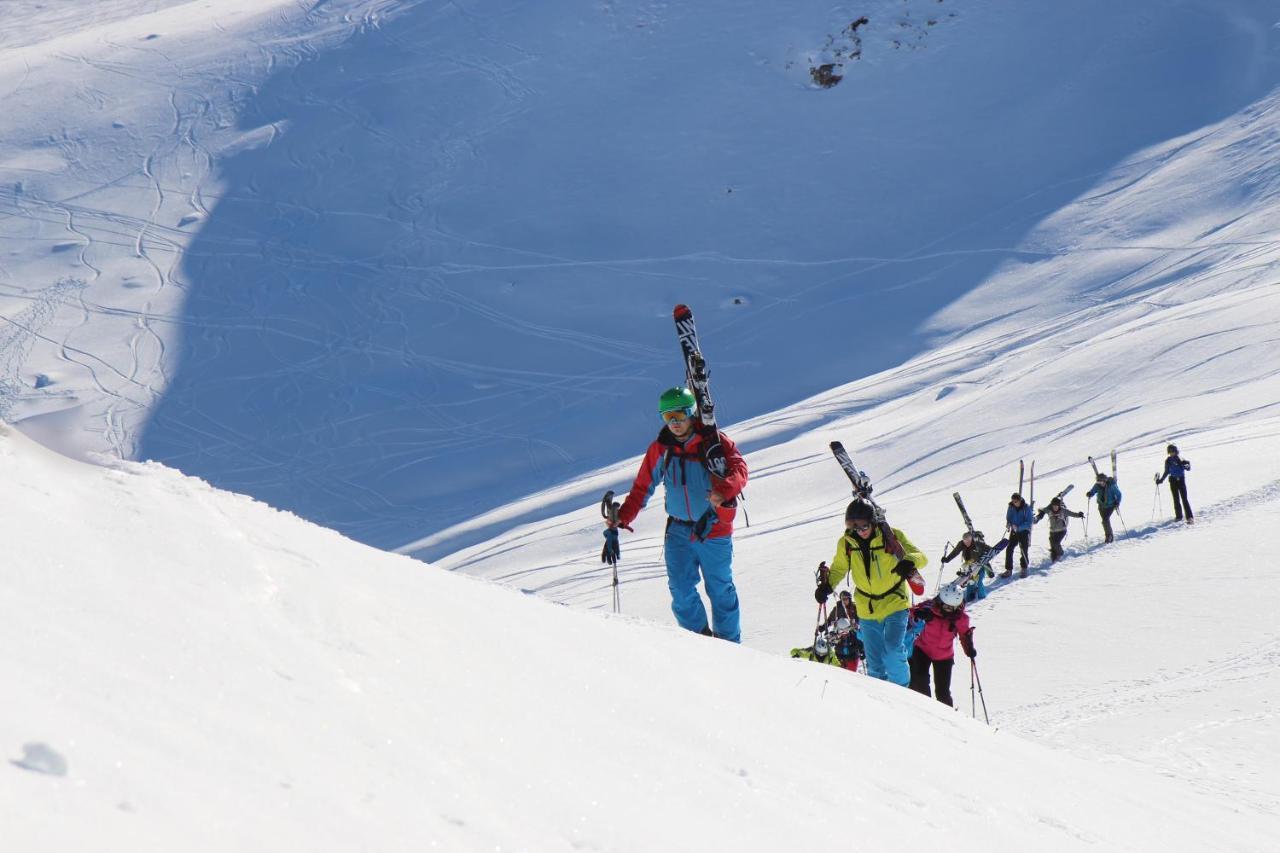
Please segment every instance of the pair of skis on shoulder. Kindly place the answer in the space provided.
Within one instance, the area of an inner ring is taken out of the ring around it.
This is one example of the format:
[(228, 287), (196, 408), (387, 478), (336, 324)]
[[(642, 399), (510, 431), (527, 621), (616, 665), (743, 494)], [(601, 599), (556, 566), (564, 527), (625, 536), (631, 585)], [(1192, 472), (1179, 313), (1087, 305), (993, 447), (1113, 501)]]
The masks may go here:
[[(1117, 451), (1113, 448), (1110, 453), (1111, 471), (1111, 476), (1113, 480), (1118, 480), (1117, 455)], [(1088, 461), (1093, 471), (1095, 478), (1101, 474), (1094, 457), (1089, 456)]]
[[(727, 462), (715, 417), (715, 409), (710, 390), (708, 368), (700, 347), (693, 312), (687, 305), (677, 304), (673, 311), (673, 319), (686, 373), (686, 383), (695, 396), (704, 442), (703, 455), (707, 469), (713, 477), (723, 479), (727, 473)], [(614, 612), (620, 612), (620, 600), (617, 564), (620, 557), (620, 548), (616, 527), (620, 505), (613, 500), (614, 493), (609, 490), (601, 501), (601, 514), (611, 525), (605, 532), (605, 544), (602, 554), (602, 562), (612, 567), (613, 573), (612, 579)], [(714, 517), (705, 517), (697, 523), (708, 530), (714, 523)], [(726, 502), (725, 506), (736, 506), (736, 502)], [(708, 516), (714, 516), (714, 510), (709, 510)]]
[[(886, 552), (900, 559), (904, 558), (905, 552), (892, 527), (888, 524), (884, 510), (872, 497), (873, 486), (866, 472), (856, 468), (842, 443), (838, 441), (832, 441), (829, 445), (831, 452), (851, 483), (853, 496), (868, 503), (872, 507), (877, 525), (881, 533)], [(923, 595), (925, 588), (925, 581), (917, 569), (908, 579), (908, 583), (914, 595)]]
[[(1035, 477), (1035, 461), (1032, 460), (1030, 467), (1029, 491), (1027, 503), (1034, 514), (1035, 509), (1035, 499), (1034, 495)], [(1056, 500), (1063, 500), (1074, 488), (1074, 484), (1068, 484), (1066, 487), (1057, 493), (1050, 499), (1050, 505)], [(1024, 481), (1023, 477), (1024, 473), (1024, 463), (1022, 459), (1019, 462), (1019, 487), (1018, 492), (1021, 494)]]
[[(988, 570), (991, 563), (1008, 545), (1009, 539), (1005, 536), (993, 545), (975, 561), (967, 564), (957, 576), (955, 583), (962, 588), (980, 579), (982, 573)], [(974, 536), (975, 542), (979, 541), (971, 518), (966, 508), (959, 492), (954, 492), (953, 497), (961, 514), (968, 533)], [(1035, 471), (1033, 462), (1031, 471)]]

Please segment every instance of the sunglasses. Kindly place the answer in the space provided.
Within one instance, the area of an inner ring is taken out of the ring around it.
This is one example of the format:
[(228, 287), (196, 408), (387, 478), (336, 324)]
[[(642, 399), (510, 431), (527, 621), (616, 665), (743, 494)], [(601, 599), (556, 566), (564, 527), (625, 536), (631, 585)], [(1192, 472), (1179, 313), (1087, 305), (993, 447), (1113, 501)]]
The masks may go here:
[(865, 522), (854, 522), (850, 525), (855, 532), (869, 532), (872, 528), (872, 524)]
[(682, 423), (690, 419), (693, 413), (692, 409), (679, 409), (675, 410), (667, 411), (661, 413), (662, 420), (669, 424), (675, 424)]

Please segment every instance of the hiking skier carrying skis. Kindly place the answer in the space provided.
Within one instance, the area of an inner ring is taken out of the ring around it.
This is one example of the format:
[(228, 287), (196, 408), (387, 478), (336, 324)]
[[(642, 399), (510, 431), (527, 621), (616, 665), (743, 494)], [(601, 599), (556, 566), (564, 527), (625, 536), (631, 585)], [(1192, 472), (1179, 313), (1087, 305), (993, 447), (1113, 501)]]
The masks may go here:
[(930, 695), (929, 674), (932, 667), (934, 694), (937, 700), (949, 706), (953, 706), (950, 687), (954, 658), (954, 641), (958, 638), (966, 656), (971, 659), (976, 658), (976, 649), (973, 643), (973, 629), (964, 606), (964, 593), (953, 583), (943, 585), (936, 597), (916, 605), (909, 611), (912, 622), (911, 632), (916, 634), (910, 659), (910, 688), (926, 696)]
[[(661, 481), (664, 487), (667, 519), (664, 552), (673, 613), (679, 625), (688, 630), (737, 642), (741, 641), (739, 601), (732, 573), (733, 533), (737, 498), (748, 481), (748, 468), (735, 444), (722, 432), (718, 434), (726, 463), (726, 477), (713, 477), (706, 467), (704, 455), (704, 427), (695, 421), (696, 397), (688, 387), (672, 387), (660, 395), (659, 412), (665, 424), (655, 440), (650, 444), (628, 496), (619, 509), (616, 526), (628, 529)], [(710, 622), (697, 587), (700, 574), (712, 609)]]
[(1114, 542), (1114, 536), (1110, 521), (1111, 516), (1118, 509), (1122, 499), (1122, 495), (1115, 478), (1099, 472), (1094, 486), (1086, 493), (1086, 498), (1097, 495), (1097, 505), (1104, 533), (1104, 543), (1110, 543)]
[(1034, 522), (1032, 511), (1020, 493), (1014, 492), (1011, 497), (1006, 514), (1006, 522), (1009, 532), (1009, 544), (1005, 552), (1005, 571), (1001, 573), (1000, 578), (1009, 578), (1012, 574), (1012, 563), (1015, 546), (1021, 549), (1020, 564), (1020, 577), (1026, 577), (1029, 563), (1029, 550), (1031, 530)]
[(823, 603), (842, 579), (849, 575), (853, 588), (853, 598), (859, 622), (859, 634), (866, 657), (866, 674), (905, 686), (911, 681), (904, 646), (908, 609), (910, 605), (907, 581), (929, 561), (900, 530), (883, 525), (896, 539), (904, 556), (897, 558), (886, 547), (886, 532), (876, 520), (875, 509), (870, 501), (859, 498), (849, 503), (845, 516), (846, 531), (839, 541), (827, 578), (820, 581), (815, 591), (815, 600)]
[[(956, 574), (961, 575), (968, 574), (975, 563), (981, 561), (991, 547), (984, 540), (982, 531), (964, 531), (960, 540), (948, 554), (940, 560), (944, 565), (958, 556), (962, 557), (964, 567)], [(994, 577), (994, 571), (988, 566), (975, 575), (972, 581), (964, 586), (964, 599), (966, 603), (987, 598), (987, 593), (985, 585), (985, 577)]]
[(1067, 510), (1062, 498), (1054, 496), (1048, 507), (1040, 509), (1035, 515), (1035, 524), (1048, 515), (1050, 524), (1049, 531), (1049, 541), (1051, 562), (1056, 562), (1061, 558), (1064, 552), (1061, 544), (1067, 533), (1069, 524), (1068, 517), (1084, 519), (1085, 513)]
[(1168, 478), (1174, 506), (1175, 520), (1183, 520), (1185, 511), (1185, 519), (1187, 524), (1192, 524), (1195, 520), (1188, 500), (1185, 482), (1185, 471), (1190, 470), (1191, 462), (1180, 458), (1178, 448), (1171, 443), (1167, 448), (1167, 457), (1165, 461), (1163, 475), (1156, 475), (1155, 481), (1158, 486)]

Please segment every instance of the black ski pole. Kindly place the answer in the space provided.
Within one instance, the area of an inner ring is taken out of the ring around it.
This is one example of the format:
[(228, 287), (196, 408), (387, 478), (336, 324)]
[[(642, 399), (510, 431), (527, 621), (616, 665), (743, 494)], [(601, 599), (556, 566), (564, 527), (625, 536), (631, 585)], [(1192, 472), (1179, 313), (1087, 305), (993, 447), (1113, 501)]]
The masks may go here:
[(984, 712), (984, 718), (987, 725), (990, 725), (989, 717), (983, 694), (980, 678), (976, 666), (976, 660), (970, 657), (971, 665), (971, 671), (973, 678), (976, 683), (977, 687), (978, 696), (981, 701)]
[(971, 717), (976, 719), (976, 706), (975, 683), (975, 674), (976, 670), (971, 665)]

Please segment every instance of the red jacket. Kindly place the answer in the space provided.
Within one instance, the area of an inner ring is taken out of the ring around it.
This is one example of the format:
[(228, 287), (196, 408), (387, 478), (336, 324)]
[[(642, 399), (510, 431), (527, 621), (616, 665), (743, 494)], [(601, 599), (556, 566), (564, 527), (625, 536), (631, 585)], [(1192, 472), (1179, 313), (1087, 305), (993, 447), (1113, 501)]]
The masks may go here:
[(727, 465), (728, 476), (722, 480), (712, 477), (704, 464), (702, 456), (706, 441), (700, 425), (695, 425), (694, 432), (684, 443), (679, 442), (665, 426), (648, 448), (632, 487), (619, 512), (619, 524), (628, 527), (646, 504), (659, 482), (665, 486), (665, 510), (670, 517), (687, 522), (697, 522), (711, 507), (707, 495), (713, 489), (725, 499), (725, 504), (716, 510), (717, 520), (706, 538), (731, 537), (736, 513), (736, 499), (747, 483), (749, 470), (734, 442), (723, 433), (719, 434)]
[(954, 658), (954, 641), (958, 637), (967, 654), (972, 648), (972, 629), (969, 618), (963, 607), (950, 613), (943, 612), (939, 601), (935, 598), (916, 605), (911, 610), (911, 617), (926, 623), (922, 632), (916, 637), (914, 645), (932, 660), (945, 660)]

